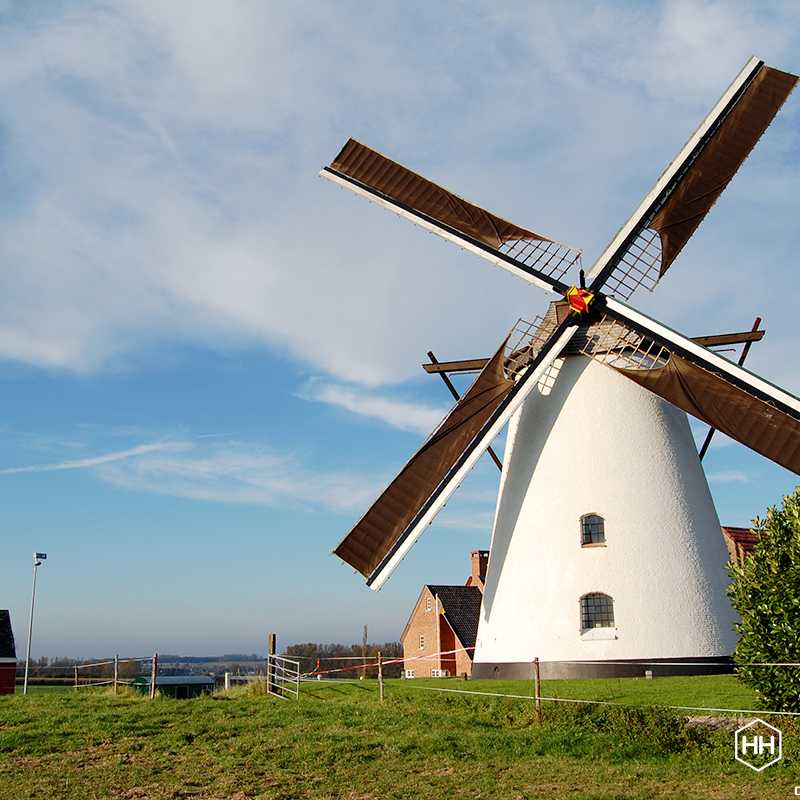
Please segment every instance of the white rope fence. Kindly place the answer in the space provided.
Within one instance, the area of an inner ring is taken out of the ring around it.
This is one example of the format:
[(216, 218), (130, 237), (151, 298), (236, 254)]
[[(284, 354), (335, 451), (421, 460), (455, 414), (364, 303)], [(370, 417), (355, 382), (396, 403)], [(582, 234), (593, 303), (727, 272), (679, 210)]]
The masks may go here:
[[(704, 706), (680, 705), (652, 703), (648, 704), (627, 703), (618, 701), (546, 696), (540, 694), (537, 681), (537, 693), (530, 695), (439, 687), (423, 686), (411, 680), (403, 681), (404, 688), (415, 690), (454, 694), (504, 698), (533, 701), (538, 705), (543, 702), (598, 705), (631, 708), (663, 708), (680, 711), (750, 715), (760, 715), (798, 717), (800, 712)], [(619, 665), (631, 667), (669, 666), (674, 667), (727, 667), (731, 669), (742, 666), (753, 667), (800, 667), (800, 662), (753, 662), (740, 664), (730, 661), (576, 661), (561, 661), (560, 663), (580, 665)], [(348, 679), (321, 676), (356, 669), (370, 669), (378, 666), (378, 661), (369, 663), (304, 673), (300, 681), (311, 683), (347, 683)], [(430, 660), (457, 653), (471, 651), (475, 648), (460, 648), (431, 654), (382, 661), (382, 665), (397, 663)], [(337, 657), (342, 660), (358, 659), (363, 660), (362, 656)]]
[[(301, 678), (334, 673), (339, 672), (349, 672), (360, 669), (376, 669), (380, 666), (384, 666), (412, 661), (437, 659), (443, 656), (464, 652), (473, 651), (473, 647), (459, 648), (441, 652), (412, 657), (397, 657), (397, 658), (351, 665), (349, 666), (324, 670), (313, 670), (302, 674)], [(362, 656), (356, 657), (338, 657), (347, 659), (356, 658), (363, 660)]]
[[(738, 714), (761, 715), (800, 716), (800, 712), (794, 712), (763, 710), (705, 707), (674, 705), (624, 703), (616, 701), (611, 701), (540, 696), (539, 700), (559, 703), (590, 704), (634, 708), (651, 708), (656, 707), (677, 710), (733, 713)], [(403, 685), (416, 690), (473, 695), (509, 698), (527, 700), (537, 700), (534, 696), (470, 690), (451, 689), (440, 687), (413, 686)]]

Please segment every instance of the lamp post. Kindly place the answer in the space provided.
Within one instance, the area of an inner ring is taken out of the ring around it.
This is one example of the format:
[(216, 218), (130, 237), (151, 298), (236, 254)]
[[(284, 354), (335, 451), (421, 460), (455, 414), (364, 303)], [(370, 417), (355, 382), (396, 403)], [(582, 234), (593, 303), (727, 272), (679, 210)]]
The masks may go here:
[(29, 622), (27, 646), (26, 659), (23, 689), (23, 695), (27, 694), (31, 647), (33, 623), (37, 574), (38, 568), (47, 557), (46, 553), (33, 552), (33, 576), (31, 602), (29, 618)]

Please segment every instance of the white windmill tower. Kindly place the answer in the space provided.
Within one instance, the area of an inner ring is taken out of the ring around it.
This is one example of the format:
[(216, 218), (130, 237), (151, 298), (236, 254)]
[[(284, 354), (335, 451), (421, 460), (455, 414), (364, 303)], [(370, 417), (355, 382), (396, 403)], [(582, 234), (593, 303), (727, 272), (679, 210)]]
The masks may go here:
[(321, 174), (564, 299), (520, 335), (516, 327), (482, 368), (474, 383), (334, 552), (379, 589), (502, 428), (510, 423), (474, 661), (476, 676), (528, 676), (534, 656), (543, 662), (545, 676), (642, 673), (636, 661), (664, 660), (663, 671), (687, 671), (680, 661), (719, 658), (733, 651), (732, 613), (725, 595), (724, 556), (719, 523), (686, 420), (687, 412), (796, 473), (800, 473), (800, 400), (625, 304), (639, 285), (651, 290), (664, 275), (799, 80), (752, 58), (618, 233), (576, 288), (562, 281), (570, 267), (578, 266), (581, 253), (495, 216), (351, 139)]

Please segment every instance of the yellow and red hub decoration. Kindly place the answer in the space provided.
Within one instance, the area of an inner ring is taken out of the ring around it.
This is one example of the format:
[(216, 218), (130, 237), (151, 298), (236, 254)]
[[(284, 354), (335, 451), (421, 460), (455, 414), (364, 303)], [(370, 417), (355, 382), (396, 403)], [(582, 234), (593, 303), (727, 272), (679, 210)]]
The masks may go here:
[(592, 292), (587, 289), (573, 286), (567, 290), (565, 297), (572, 312), (582, 315), (588, 312), (595, 296)]

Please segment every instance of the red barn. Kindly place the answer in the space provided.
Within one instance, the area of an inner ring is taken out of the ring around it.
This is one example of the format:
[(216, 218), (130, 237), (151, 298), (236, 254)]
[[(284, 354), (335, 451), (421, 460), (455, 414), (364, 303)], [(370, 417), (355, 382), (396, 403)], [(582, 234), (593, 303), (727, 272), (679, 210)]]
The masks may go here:
[(0, 694), (14, 694), (15, 688), (16, 669), (17, 664), (13, 631), (11, 625), (10, 614), (8, 610), (0, 610)]

